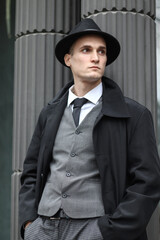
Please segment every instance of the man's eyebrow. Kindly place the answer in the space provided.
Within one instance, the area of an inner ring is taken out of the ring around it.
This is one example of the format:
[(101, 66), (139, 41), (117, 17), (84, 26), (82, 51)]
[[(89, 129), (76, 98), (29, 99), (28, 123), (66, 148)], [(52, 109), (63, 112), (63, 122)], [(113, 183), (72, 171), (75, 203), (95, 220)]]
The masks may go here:
[(107, 49), (106, 46), (99, 46), (99, 49), (102, 49), (106, 50)]
[[(92, 46), (90, 45), (82, 45), (80, 48), (80, 49), (85, 48), (92, 48)], [(103, 45), (100, 46), (97, 48), (106, 49), (106, 46), (101, 46)]]
[(85, 48), (91, 48), (93, 46), (89, 45), (82, 45), (80, 48), (80, 49)]
[(106, 49), (106, 46), (99, 46), (99, 48), (102, 48)]

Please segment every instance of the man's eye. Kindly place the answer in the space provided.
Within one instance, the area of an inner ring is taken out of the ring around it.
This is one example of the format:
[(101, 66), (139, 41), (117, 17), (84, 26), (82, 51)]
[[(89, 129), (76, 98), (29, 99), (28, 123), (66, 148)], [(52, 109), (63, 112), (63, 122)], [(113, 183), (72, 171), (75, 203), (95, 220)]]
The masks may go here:
[(106, 55), (105, 50), (99, 50), (99, 54), (104, 55), (105, 53)]
[(81, 51), (84, 53), (86, 53), (90, 50), (86, 48)]

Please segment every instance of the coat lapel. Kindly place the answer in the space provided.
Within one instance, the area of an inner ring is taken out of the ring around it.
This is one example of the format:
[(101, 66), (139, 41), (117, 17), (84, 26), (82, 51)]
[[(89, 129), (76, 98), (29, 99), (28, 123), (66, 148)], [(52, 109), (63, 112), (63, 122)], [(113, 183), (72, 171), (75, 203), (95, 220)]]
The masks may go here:
[(68, 94), (68, 90), (61, 99), (58, 99), (48, 106), (47, 115), (47, 120), (45, 129), (44, 134), (44, 143), (47, 149), (48, 147), (49, 149), (49, 151), (51, 151), (53, 146), (56, 135), (59, 125), (61, 121), (62, 115), (63, 117), (64, 110), (67, 104)]

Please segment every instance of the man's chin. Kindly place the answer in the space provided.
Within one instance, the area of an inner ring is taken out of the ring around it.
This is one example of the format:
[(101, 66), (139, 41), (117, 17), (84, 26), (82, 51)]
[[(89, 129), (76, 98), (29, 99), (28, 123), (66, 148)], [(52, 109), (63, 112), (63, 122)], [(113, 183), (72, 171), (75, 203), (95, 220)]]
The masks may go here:
[(98, 74), (90, 74), (92, 75), (88, 76), (88, 81), (90, 81), (94, 82), (99, 81), (102, 77), (102, 75)]
[(103, 75), (98, 72), (93, 72), (89, 73), (83, 76), (89, 79), (97, 80), (101, 78), (102, 78)]

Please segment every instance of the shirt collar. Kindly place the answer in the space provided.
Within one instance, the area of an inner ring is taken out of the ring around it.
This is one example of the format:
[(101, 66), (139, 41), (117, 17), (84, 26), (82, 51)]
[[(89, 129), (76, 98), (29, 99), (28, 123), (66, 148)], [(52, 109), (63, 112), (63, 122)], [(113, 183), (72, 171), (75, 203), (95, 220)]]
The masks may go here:
[[(102, 94), (102, 81), (100, 84), (88, 92), (88, 93), (81, 97), (82, 99), (82, 97), (86, 98), (89, 102), (91, 102), (96, 105), (100, 98), (101, 98)], [(69, 88), (69, 92), (67, 106), (68, 106), (78, 97), (71, 91), (74, 85), (73, 85)]]

